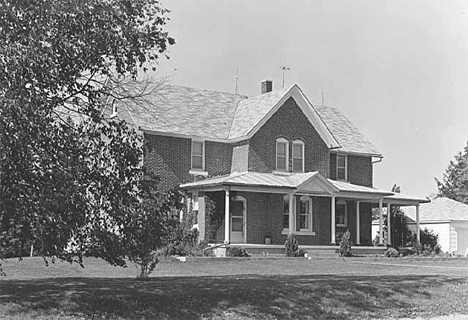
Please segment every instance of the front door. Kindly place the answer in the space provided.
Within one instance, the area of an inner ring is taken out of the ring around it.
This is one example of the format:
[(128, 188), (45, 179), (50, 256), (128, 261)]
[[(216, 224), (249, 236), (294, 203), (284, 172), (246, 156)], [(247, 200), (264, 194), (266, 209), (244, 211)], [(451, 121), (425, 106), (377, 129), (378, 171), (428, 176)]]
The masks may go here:
[(246, 227), (245, 223), (246, 221), (245, 217), (246, 213), (246, 201), (244, 197), (236, 196), (230, 205), (230, 209), (231, 229), (230, 239), (231, 243), (245, 243), (245, 231)]

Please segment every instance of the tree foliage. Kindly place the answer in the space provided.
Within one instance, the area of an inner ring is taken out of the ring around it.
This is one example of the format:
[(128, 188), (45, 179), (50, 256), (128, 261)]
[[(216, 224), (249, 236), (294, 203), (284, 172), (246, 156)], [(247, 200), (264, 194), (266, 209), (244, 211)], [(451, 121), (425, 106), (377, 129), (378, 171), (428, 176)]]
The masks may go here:
[(143, 142), (142, 137), (125, 123), (109, 116), (108, 110), (113, 100), (135, 99), (139, 93), (129, 94), (124, 88), (129, 79), (137, 79), (139, 72), (155, 68), (157, 60), (174, 41), (163, 29), (167, 19), (167, 11), (156, 0), (82, 0), (78, 1), (58, 0), (3, 0), (0, 4), (0, 259), (6, 252), (19, 254), (24, 247), (33, 244), (44, 257), (54, 256), (71, 261), (80, 261), (84, 253), (101, 257), (114, 264), (123, 264), (123, 238), (132, 236), (128, 226), (134, 226), (134, 217), (144, 211), (139, 194), (144, 173), (140, 165)]
[(435, 179), (438, 187), (438, 196), (442, 197), (446, 197), (463, 203), (468, 204), (468, 142), (462, 153), (461, 150), (450, 163), (445, 172), (443, 176), (443, 180), (439, 181), (437, 178)]

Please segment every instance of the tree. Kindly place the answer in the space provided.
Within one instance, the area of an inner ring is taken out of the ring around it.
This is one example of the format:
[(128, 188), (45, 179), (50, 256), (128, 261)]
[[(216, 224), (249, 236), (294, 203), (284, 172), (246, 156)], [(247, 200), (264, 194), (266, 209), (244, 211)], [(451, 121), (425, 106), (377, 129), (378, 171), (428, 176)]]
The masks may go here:
[(160, 249), (167, 243), (167, 239), (174, 231), (179, 229), (180, 225), (178, 218), (172, 217), (172, 211), (180, 212), (183, 208), (183, 201), (184, 195), (178, 188), (162, 193), (158, 192), (156, 188), (159, 179), (153, 174), (145, 171), (145, 175), (141, 182), (140, 191), (140, 195), (143, 200), (137, 210), (131, 211), (132, 216), (128, 218), (128, 222), (121, 230), (125, 235), (124, 240), (121, 244), (124, 252), (126, 252), (129, 260), (136, 265), (139, 270), (137, 278), (146, 279), (156, 266), (158, 262), (158, 255), (157, 250)]
[(468, 204), (468, 142), (462, 153), (461, 150), (450, 163), (443, 176), (442, 182), (435, 178), (438, 188), (438, 196), (442, 197), (446, 197), (463, 203)]
[(83, 253), (101, 257), (113, 264), (124, 265), (126, 238), (131, 238), (134, 230), (124, 227), (133, 225), (133, 219), (143, 211), (140, 194), (144, 173), (140, 163), (143, 152), (143, 138), (124, 122), (110, 116), (107, 111), (115, 99), (123, 100), (138, 98), (138, 92), (129, 94), (124, 85), (131, 80), (136, 80), (141, 73), (156, 68), (156, 62), (174, 41), (163, 28), (167, 21), (167, 11), (155, 0), (82, 0), (78, 1), (58, 0), (4, 0), (0, 5), (0, 259), (7, 253), (21, 254), (23, 248), (33, 244), (45, 258), (53, 256), (81, 263)]
[[(395, 246), (408, 246), (412, 244), (413, 235), (412, 231), (408, 228), (408, 222), (404, 212), (400, 206), (393, 205), (390, 212), (391, 222), (391, 229), (390, 233), (392, 241), (391, 243)], [(378, 208), (374, 208), (372, 211), (373, 217), (374, 220), (379, 219)], [(392, 188), (392, 192), (400, 193), (401, 188), (395, 183)], [(383, 221), (383, 229), (386, 233), (387, 230), (387, 216)]]

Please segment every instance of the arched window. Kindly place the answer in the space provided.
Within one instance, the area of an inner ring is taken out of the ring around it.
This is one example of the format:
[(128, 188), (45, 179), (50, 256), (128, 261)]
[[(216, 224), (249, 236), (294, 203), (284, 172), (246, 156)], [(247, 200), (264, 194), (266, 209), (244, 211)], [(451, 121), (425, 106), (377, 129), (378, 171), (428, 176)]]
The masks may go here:
[(304, 172), (304, 156), (305, 158), (304, 142), (300, 140), (294, 140), (292, 144), (292, 171), (295, 172)]
[(286, 139), (282, 138), (278, 138), (276, 141), (276, 170), (279, 171), (288, 171), (289, 157), (289, 143)]

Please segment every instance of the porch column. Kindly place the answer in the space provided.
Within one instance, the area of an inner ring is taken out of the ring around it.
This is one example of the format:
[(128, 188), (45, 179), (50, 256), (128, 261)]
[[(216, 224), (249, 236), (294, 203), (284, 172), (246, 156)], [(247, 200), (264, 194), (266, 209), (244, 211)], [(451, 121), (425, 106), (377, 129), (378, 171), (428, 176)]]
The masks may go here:
[(391, 205), (389, 202), (387, 205), (387, 245), (391, 245), (392, 244), (391, 237)]
[(335, 244), (336, 243), (335, 236), (335, 224), (336, 226), (335, 217), (336, 213), (335, 212), (335, 204), (336, 196), (332, 196), (331, 201), (331, 244)]
[(417, 243), (420, 244), (420, 228), (419, 211), (419, 204), (417, 204), (416, 207), (416, 229), (417, 239)]
[(289, 200), (288, 198), (289, 210), (289, 234), (290, 234), (294, 233), (295, 229), (295, 212), (293, 212), (295, 208), (293, 203), (294, 195), (295, 194), (291, 193), (289, 195), (288, 193)]
[(231, 242), (230, 241), (230, 213), (230, 206), (229, 195), (230, 193), (228, 189), (226, 189), (225, 192), (225, 238), (224, 242), (227, 243)]
[(382, 213), (383, 199), (380, 199), (379, 202), (379, 244), (383, 245), (383, 215)]
[(356, 204), (356, 244), (360, 244), (360, 201), (357, 201)]

